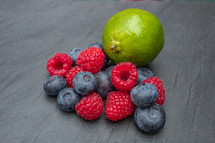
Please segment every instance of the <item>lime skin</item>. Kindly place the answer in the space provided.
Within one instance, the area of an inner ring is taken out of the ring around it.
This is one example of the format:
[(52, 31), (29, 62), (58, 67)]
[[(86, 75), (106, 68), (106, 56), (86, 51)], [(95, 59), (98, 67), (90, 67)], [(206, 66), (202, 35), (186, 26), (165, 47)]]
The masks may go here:
[(163, 48), (164, 42), (164, 35), (163, 28), (160, 22), (156, 16), (144, 10), (133, 8), (127, 9), (119, 12), (109, 19), (103, 31), (102, 39), (104, 50), (110, 59), (116, 64), (122, 62), (131, 62), (137, 66), (143, 66), (148, 64), (154, 60)]

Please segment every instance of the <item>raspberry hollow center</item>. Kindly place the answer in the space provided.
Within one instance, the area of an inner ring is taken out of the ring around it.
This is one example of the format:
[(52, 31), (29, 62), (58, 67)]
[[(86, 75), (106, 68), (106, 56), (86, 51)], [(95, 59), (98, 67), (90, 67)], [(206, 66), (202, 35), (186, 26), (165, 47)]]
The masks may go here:
[(127, 71), (123, 71), (119, 74), (119, 78), (124, 81), (127, 81), (128, 80), (130, 76), (130, 72), (126, 70)]
[(55, 70), (61, 70), (63, 67), (63, 63), (61, 61), (57, 61), (53, 66)]

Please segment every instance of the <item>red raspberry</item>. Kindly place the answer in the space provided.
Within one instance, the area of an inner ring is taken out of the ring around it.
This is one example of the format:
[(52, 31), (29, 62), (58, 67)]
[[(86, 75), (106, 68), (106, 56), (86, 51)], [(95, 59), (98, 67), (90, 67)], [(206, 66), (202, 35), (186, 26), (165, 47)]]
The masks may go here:
[(113, 68), (111, 72), (111, 79), (112, 83), (116, 89), (120, 90), (121, 91), (129, 91), (133, 88), (137, 81), (138, 77), (138, 73), (137, 69), (135, 65), (129, 62), (123, 62), (118, 64), (114, 67)]
[(92, 120), (96, 119), (102, 114), (103, 108), (103, 103), (102, 99), (99, 94), (98, 94), (94, 92), (92, 92), (92, 93), (88, 95), (88, 96), (81, 99), (81, 101), (76, 104), (75, 109), (78, 115), (79, 115), (85, 119), (88, 120)]
[(88, 71), (94, 74), (100, 71), (101, 71), (102, 68), (104, 64), (104, 60), (105, 56), (102, 50), (96, 47), (92, 47), (82, 51), (79, 55), (76, 61), (76, 64), (82, 68), (84, 72), (85, 71)]
[(157, 103), (161, 105), (164, 103), (165, 99), (165, 90), (164, 86), (162, 82), (158, 77), (154, 76), (155, 77), (151, 77), (143, 81), (142, 83), (150, 83), (156, 86), (158, 90), (158, 94), (159, 94), (158, 98), (156, 102)]
[(69, 69), (69, 71), (66, 75), (66, 79), (68, 87), (73, 87), (73, 79), (77, 73), (82, 71), (82, 69), (78, 66), (73, 67), (70, 71)]
[(72, 65), (73, 62), (71, 58), (66, 54), (60, 53), (56, 53), (54, 56), (47, 61), (47, 69), (50, 75), (59, 75), (65, 77), (67, 73), (70, 69)]
[(106, 113), (105, 111), (106, 116), (109, 120), (116, 121), (121, 120), (130, 115), (134, 112), (135, 105), (133, 103), (130, 97), (130, 94), (126, 92), (118, 91), (112, 91), (114, 92), (110, 92), (107, 98), (106, 105), (106, 109), (105, 107)]

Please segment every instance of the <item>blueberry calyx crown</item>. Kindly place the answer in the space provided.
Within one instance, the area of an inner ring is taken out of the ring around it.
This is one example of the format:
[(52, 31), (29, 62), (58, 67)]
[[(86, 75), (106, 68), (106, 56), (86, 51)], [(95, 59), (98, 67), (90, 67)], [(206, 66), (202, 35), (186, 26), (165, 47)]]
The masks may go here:
[(83, 78), (83, 80), (88, 81), (92, 80), (91, 79), (91, 76), (87, 75), (84, 75)]

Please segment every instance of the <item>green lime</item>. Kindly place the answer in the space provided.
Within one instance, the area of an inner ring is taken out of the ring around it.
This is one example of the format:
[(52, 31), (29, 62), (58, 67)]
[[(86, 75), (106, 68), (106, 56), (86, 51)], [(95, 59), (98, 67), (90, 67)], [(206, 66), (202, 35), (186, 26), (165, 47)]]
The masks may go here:
[(120, 12), (116, 14), (112, 17), (110, 19), (107, 23), (104, 29), (102, 39), (104, 50), (108, 56), (114, 63), (127, 62), (131, 62), (137, 66), (141, 66), (145, 65), (149, 63), (159, 54), (163, 47), (164, 43), (164, 34), (162, 26), (160, 22), (156, 16), (146, 11), (140, 9), (132, 8), (131, 9), (127, 9)]

